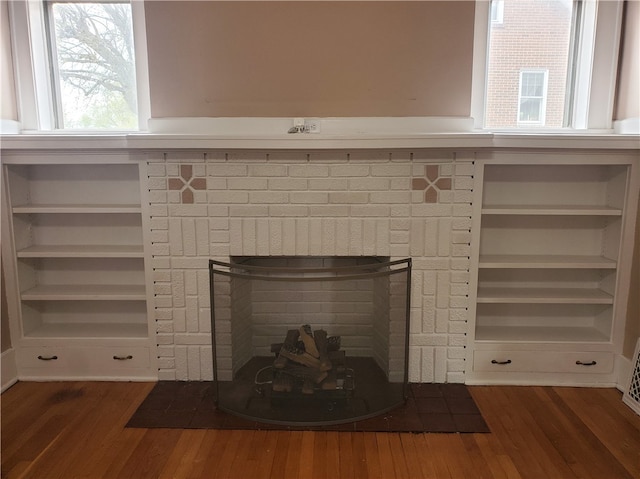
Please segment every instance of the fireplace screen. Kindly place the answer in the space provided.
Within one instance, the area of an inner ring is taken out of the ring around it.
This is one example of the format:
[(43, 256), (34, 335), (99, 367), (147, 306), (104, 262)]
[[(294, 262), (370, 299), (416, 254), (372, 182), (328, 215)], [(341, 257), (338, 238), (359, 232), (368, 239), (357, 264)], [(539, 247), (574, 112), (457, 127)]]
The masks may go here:
[(297, 257), (233, 257), (229, 263), (211, 260), (209, 266), (210, 275), (213, 364), (216, 406), (220, 409), (255, 421), (291, 425), (318, 425), (351, 422), (375, 416), (403, 404), (407, 397), (408, 374), (408, 337), (411, 265), (411, 259), (392, 261), (382, 257)]

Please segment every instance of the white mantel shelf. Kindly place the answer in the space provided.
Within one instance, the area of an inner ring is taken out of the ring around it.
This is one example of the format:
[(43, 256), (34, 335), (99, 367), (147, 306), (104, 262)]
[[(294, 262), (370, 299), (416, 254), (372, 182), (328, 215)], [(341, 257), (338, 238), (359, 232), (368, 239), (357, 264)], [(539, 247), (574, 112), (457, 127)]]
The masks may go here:
[(5, 150), (105, 150), (140, 151), (167, 150), (227, 150), (231, 149), (284, 150), (417, 149), (470, 149), (474, 150), (517, 149), (639, 150), (640, 148), (640, 135), (599, 134), (525, 134), (478, 132), (464, 133), (413, 134), (329, 135), (305, 133), (262, 136), (236, 135), (200, 135), (136, 133), (128, 134), (84, 134), (26, 133), (15, 135), (4, 135), (0, 137), (0, 149)]

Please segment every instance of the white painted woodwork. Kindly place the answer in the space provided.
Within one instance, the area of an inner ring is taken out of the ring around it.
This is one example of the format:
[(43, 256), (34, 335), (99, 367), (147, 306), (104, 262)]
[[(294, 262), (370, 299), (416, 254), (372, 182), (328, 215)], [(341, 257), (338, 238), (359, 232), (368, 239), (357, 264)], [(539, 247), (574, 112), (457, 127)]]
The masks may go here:
[(63, 161), (58, 164), (43, 162), (47, 154), (31, 154), (23, 164), (11, 164), (4, 166), (9, 204), (6, 210), (12, 235), (9, 240), (14, 245), (18, 298), (16, 336), (18, 379), (67, 378), (101, 379), (156, 378), (157, 372), (151, 349), (155, 332), (150, 326), (148, 313), (143, 225), (139, 163), (128, 161), (128, 155), (114, 155), (103, 163), (69, 164)]
[[(638, 171), (632, 155), (626, 158), (592, 154), (581, 163), (568, 154), (564, 159), (554, 153), (544, 157), (530, 153), (520, 156), (501, 151), (483, 162), (476, 186), (475, 197), (477, 201), (473, 235), (477, 263), (471, 283), (475, 302), (470, 309), (471, 341), (469, 345), (467, 379), (470, 384), (564, 384), (587, 385), (615, 383), (614, 356), (621, 353), (620, 332), (625, 320), (627, 267), (632, 249), (632, 229), (628, 214), (634, 212), (637, 199)], [(531, 161), (535, 155), (540, 161)]]

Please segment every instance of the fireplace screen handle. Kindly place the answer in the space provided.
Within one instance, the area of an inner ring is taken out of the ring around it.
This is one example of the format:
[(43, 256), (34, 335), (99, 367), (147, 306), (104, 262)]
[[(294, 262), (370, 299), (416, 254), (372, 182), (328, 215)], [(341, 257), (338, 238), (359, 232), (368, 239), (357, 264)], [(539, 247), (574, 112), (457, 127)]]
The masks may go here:
[(115, 360), (122, 361), (129, 360), (133, 359), (133, 355), (121, 356), (114, 355), (113, 358)]

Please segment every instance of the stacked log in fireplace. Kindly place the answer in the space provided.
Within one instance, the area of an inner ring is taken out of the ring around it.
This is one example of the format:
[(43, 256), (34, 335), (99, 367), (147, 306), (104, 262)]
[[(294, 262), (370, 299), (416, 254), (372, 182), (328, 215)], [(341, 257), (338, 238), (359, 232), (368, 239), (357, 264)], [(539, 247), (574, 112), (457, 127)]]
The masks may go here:
[(331, 394), (332, 391), (338, 393), (348, 393), (354, 390), (354, 379), (351, 371), (346, 367), (345, 358), (345, 353), (341, 348), (341, 336), (328, 336), (326, 331), (322, 329), (313, 331), (310, 325), (304, 325), (297, 329), (292, 329), (288, 331), (283, 343), (276, 343), (271, 345), (271, 351), (276, 354), (273, 366), (272, 394), (283, 396), (302, 394), (307, 396)]

